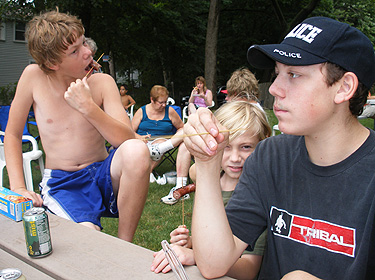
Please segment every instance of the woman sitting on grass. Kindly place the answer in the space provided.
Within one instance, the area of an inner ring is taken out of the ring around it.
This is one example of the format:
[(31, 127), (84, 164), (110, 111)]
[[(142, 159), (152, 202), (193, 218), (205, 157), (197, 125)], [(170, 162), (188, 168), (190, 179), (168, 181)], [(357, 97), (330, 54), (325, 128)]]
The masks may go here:
[[(234, 101), (225, 104), (215, 112), (215, 116), (221, 125), (230, 130), (229, 142), (222, 155), (221, 172), (220, 182), (222, 191), (223, 201), (225, 206), (231, 196), (236, 186), (242, 172), (242, 168), (247, 157), (252, 153), (259, 142), (271, 135), (271, 130), (264, 112), (255, 105), (246, 101)], [(239, 259), (230, 269), (226, 274), (237, 279), (254, 279), (258, 274), (262, 260), (266, 239), (265, 231), (257, 241), (253, 252), (245, 251)], [(173, 248), (183, 265), (195, 265), (195, 261), (193, 251), (193, 241), (186, 226), (182, 225), (170, 233), (171, 238), (170, 242)], [(156, 273), (162, 272), (165, 273), (171, 270), (163, 250), (154, 253), (154, 260), (150, 269)], [(195, 168), (193, 164), (190, 170), (190, 175), (193, 180), (195, 179)]]

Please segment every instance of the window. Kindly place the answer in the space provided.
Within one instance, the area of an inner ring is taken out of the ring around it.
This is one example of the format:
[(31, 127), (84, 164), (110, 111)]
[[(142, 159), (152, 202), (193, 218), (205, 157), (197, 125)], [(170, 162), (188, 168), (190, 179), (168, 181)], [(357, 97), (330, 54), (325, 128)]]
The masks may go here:
[(5, 23), (3, 22), (4, 23), (0, 23), (0, 41), (5, 41)]
[(17, 41), (25, 41), (25, 30), (26, 24), (21, 22), (16, 22), (14, 26), (15, 26), (15, 35), (14, 40)]

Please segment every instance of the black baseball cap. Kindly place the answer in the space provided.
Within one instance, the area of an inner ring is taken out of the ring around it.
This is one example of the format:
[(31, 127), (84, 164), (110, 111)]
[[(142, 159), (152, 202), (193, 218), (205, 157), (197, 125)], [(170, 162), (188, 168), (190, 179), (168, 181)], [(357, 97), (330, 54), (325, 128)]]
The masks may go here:
[(254, 45), (249, 48), (247, 54), (248, 61), (253, 67), (263, 69), (273, 68), (276, 61), (287, 65), (302, 66), (317, 64), (325, 62), (330, 62), (338, 65), (347, 71), (355, 73), (360, 81), (370, 90), (375, 80), (375, 57), (373, 45), (366, 35), (357, 29), (347, 24), (325, 17), (311, 17), (296, 26), (284, 39), (280, 44), (258, 45)]

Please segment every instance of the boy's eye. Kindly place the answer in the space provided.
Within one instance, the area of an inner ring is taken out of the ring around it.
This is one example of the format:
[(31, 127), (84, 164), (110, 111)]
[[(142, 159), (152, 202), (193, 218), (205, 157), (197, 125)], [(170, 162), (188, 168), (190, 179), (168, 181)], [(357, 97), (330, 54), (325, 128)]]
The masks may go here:
[(301, 75), (295, 74), (297, 73), (290, 72), (289, 75), (291, 78), (297, 78)]

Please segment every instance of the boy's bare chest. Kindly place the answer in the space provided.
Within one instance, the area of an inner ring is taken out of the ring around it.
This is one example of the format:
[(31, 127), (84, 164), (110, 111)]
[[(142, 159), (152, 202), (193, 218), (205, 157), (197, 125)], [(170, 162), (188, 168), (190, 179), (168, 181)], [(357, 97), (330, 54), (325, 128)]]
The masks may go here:
[[(65, 101), (63, 92), (49, 91), (45, 87), (43, 91), (39, 91), (34, 94), (34, 110), (38, 126), (42, 127), (48, 131), (74, 130), (78, 128), (84, 129), (89, 126), (91, 127), (88, 122), (86, 118), (78, 111), (73, 108)], [(94, 100), (100, 107), (99, 100), (95, 100), (95, 96), (92, 96)]]

